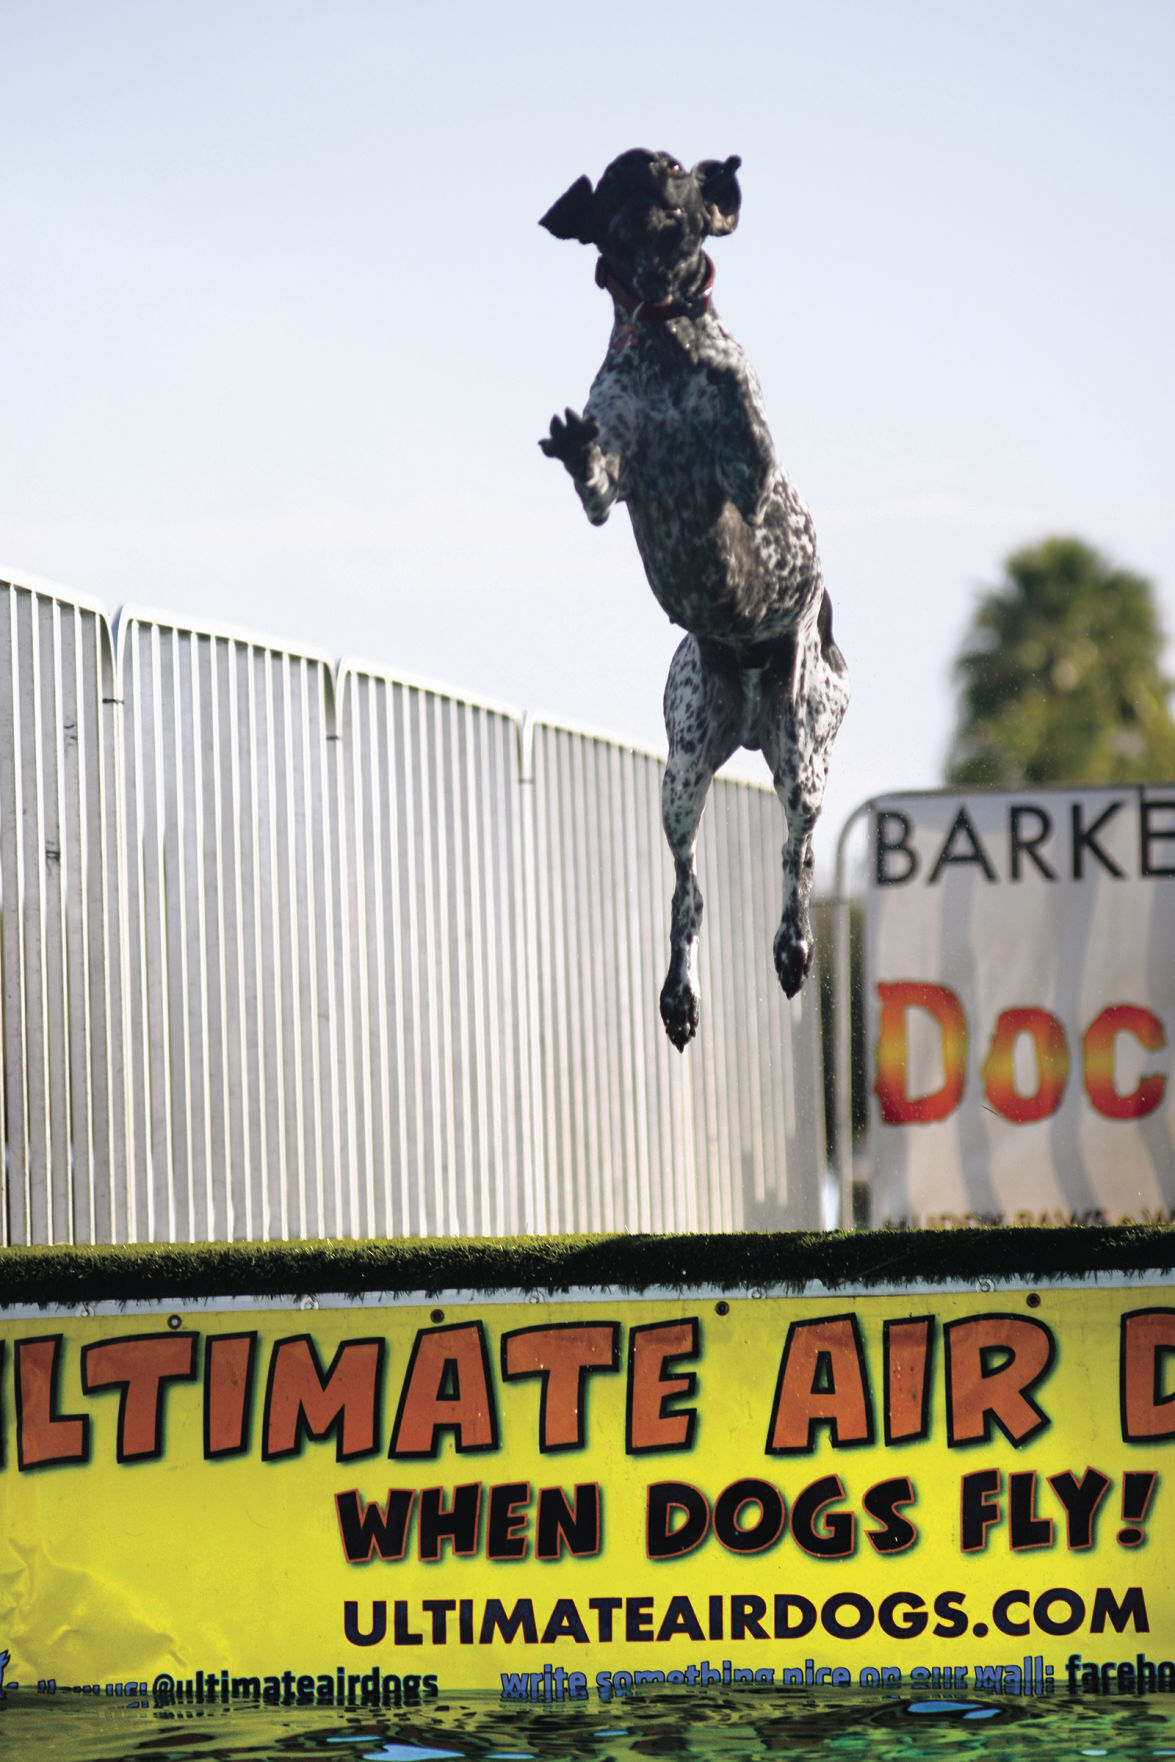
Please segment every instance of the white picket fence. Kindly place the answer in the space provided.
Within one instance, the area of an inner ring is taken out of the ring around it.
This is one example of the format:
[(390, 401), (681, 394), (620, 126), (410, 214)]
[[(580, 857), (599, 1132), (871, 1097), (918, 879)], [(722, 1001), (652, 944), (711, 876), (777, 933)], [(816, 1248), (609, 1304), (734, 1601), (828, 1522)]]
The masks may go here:
[(0, 581), (0, 934), (4, 1243), (167, 1241), (819, 1226), (824, 1147), (816, 988), (789, 1006), (775, 984), (770, 951), (778, 907), (782, 813), (770, 789), (720, 779), (706, 811), (699, 861), (706, 901), (703, 1034), (683, 1058), (667, 1045), (657, 1014), (673, 874), (659, 825), (660, 761), (623, 743), (516, 716), (511, 710), (239, 632), (128, 607), (112, 623), (99, 604), (31, 579)]

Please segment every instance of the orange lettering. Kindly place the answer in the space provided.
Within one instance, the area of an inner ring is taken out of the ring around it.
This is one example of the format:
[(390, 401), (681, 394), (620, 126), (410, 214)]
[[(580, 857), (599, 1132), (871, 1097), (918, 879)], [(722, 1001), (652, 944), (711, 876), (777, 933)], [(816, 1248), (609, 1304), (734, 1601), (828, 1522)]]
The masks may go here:
[(933, 1316), (923, 1316), (906, 1320), (886, 1321), (883, 1327), (885, 1375), (884, 1395), (885, 1437), (887, 1444), (925, 1437), (928, 1433), (930, 1387), (928, 1374), (934, 1323)]
[(1052, 1331), (1043, 1323), (1011, 1314), (993, 1314), (950, 1323), (945, 1326), (948, 1439), (951, 1446), (990, 1441), (993, 1421), (1013, 1445), (1020, 1445), (1052, 1422), (1031, 1396), (1031, 1391), (1049, 1369), (1056, 1353)]
[(101, 1388), (121, 1388), (117, 1436), (117, 1461), (159, 1458), (163, 1447), (163, 1392), (165, 1383), (194, 1377), (196, 1336), (190, 1333), (157, 1334), (127, 1337), (86, 1346), (82, 1352), (82, 1390), (88, 1395)]
[(1175, 1437), (1175, 1392), (1164, 1394), (1165, 1371), (1171, 1354), (1175, 1352), (1175, 1308), (1136, 1310), (1122, 1316), (1120, 1343), (1120, 1403), (1122, 1436), (1125, 1441), (1153, 1441)]
[(18, 1462), (22, 1470), (71, 1461), (87, 1461), (89, 1452), (89, 1420), (84, 1416), (66, 1416), (57, 1413), (57, 1389), (63, 1335), (17, 1341), (15, 1355), (15, 1389), (18, 1435)]
[(873, 1442), (873, 1420), (862, 1344), (855, 1316), (847, 1315), (791, 1324), (782, 1355), (766, 1448), (772, 1455), (813, 1449), (817, 1424), (829, 1424), (833, 1445), (842, 1447)]
[(267, 1460), (299, 1454), (306, 1436), (318, 1441), (334, 1433), (336, 1438), (336, 1458), (340, 1461), (371, 1453), (378, 1447), (379, 1412), (383, 1341), (378, 1339), (349, 1340), (338, 1347), (328, 1371), (323, 1371), (312, 1338), (302, 1335), (276, 1342), (271, 1357), (265, 1403), (263, 1458)]
[(1123, 1096), (1117, 1089), (1114, 1080), (1115, 1041), (1119, 1033), (1131, 1033), (1147, 1051), (1158, 1051), (1166, 1046), (1166, 1036), (1162, 1022), (1150, 1010), (1129, 1004), (1117, 1004), (1103, 1009), (1086, 1031), (1083, 1041), (1084, 1083), (1091, 1105), (1104, 1116), (1116, 1120), (1138, 1119), (1151, 1113), (1162, 1104), (1166, 1086), (1166, 1076), (1156, 1073), (1144, 1076), (1133, 1091)]
[[(958, 1106), (965, 1088), (968, 1037), (966, 1020), (961, 1001), (951, 989), (940, 985), (907, 981), (877, 984), (881, 1003), (877, 1044), (875, 1088), (884, 1124), (924, 1124), (943, 1120)], [(918, 1098), (908, 1095), (908, 1063), (909, 1051), (907, 1013), (912, 1008), (922, 1009), (934, 1018), (940, 1030), (944, 1080), (938, 1089)]]
[(458, 1454), (498, 1448), (497, 1420), (484, 1335), (480, 1322), (421, 1330), (417, 1335), (401, 1396), (389, 1454), (396, 1457), (431, 1457), (437, 1455), (440, 1434), (452, 1430)]
[(252, 1367), (257, 1335), (249, 1334), (214, 1336), (207, 1339), (205, 1347), (205, 1430), (204, 1453), (207, 1458), (243, 1453), (248, 1447), (249, 1412), (252, 1389)]
[(693, 1372), (667, 1376), (667, 1368), (679, 1357), (698, 1355), (698, 1323), (692, 1319), (673, 1323), (632, 1327), (629, 1338), (626, 1449), (629, 1454), (691, 1447), (697, 1419), (696, 1408), (677, 1408), (671, 1404), (675, 1397), (692, 1396), (697, 1383)]
[(584, 1447), (586, 1411), (585, 1395), (588, 1372), (618, 1370), (618, 1323), (545, 1325), (507, 1333), (502, 1339), (502, 1374), (508, 1380), (532, 1376), (542, 1377), (539, 1434), (541, 1452)]
[[(1068, 1078), (1070, 1061), (1067, 1041), (1063, 1025), (1046, 1009), (1028, 1007), (1003, 1010), (998, 1017), (989, 1050), (982, 1069), (985, 1093), (993, 1108), (1006, 1119), (1017, 1124), (1034, 1122), (1051, 1116), (1060, 1105)], [(1016, 1042), (1022, 1034), (1028, 1034), (1033, 1040), (1037, 1067), (1037, 1087), (1030, 1095), (1020, 1095), (1015, 1088), (1014, 1051)]]

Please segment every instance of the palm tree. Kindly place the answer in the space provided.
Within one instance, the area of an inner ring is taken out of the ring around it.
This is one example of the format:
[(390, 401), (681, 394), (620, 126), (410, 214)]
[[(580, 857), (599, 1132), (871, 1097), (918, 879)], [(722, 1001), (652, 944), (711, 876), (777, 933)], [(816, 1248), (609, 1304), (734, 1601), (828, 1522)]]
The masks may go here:
[(1171, 686), (1159, 667), (1162, 638), (1149, 581), (1113, 565), (1077, 538), (1055, 537), (1014, 553), (1005, 563), (1006, 581), (981, 597), (955, 668), (960, 700), (958, 724), (948, 758), (947, 781), (952, 786), (1014, 787), (1048, 783), (1112, 783), (1175, 778), (1175, 727), (1167, 705)]

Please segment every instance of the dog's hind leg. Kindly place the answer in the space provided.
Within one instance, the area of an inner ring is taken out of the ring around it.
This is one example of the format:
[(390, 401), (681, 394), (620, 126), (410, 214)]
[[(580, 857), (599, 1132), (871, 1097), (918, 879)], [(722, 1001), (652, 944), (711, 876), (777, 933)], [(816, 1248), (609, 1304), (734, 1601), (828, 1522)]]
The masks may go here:
[(843, 659), (831, 636), (831, 615), (826, 595), (818, 623), (797, 641), (793, 668), (774, 674), (762, 699), (759, 739), (788, 823), (783, 853), (783, 907), (774, 943), (774, 961), (780, 983), (788, 998), (798, 994), (810, 970), (814, 949), (809, 913), (814, 871), (812, 835), (823, 800), (830, 749), (848, 702), (848, 679)]
[(741, 742), (742, 705), (736, 674), (708, 666), (699, 643), (690, 635), (680, 645), (672, 661), (665, 691), (665, 718), (669, 749), (662, 789), (662, 816), (665, 835), (675, 863), (675, 886), (672, 904), (669, 969), (660, 997), (660, 1012), (669, 1040), (681, 1052), (697, 1032), (700, 1015), (700, 997), (695, 977), (696, 955), (704, 905), (695, 870), (696, 839), (709, 788), (714, 774)]

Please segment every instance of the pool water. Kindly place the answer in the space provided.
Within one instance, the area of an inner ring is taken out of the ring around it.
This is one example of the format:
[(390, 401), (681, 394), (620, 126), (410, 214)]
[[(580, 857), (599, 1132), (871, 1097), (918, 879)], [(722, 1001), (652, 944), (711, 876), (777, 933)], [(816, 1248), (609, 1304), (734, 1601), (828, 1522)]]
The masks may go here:
[(1065, 1761), (1175, 1758), (1175, 1695), (1050, 1695), (1023, 1698), (989, 1695), (936, 1700), (917, 1693), (740, 1691), (714, 1693), (658, 1688), (628, 1697), (558, 1704), (505, 1703), (497, 1695), (473, 1694), (369, 1712), (257, 1705), (203, 1706), (49, 1701), (34, 1694), (10, 1695), (0, 1711), (0, 1757), (43, 1762), (203, 1762), (249, 1762), (297, 1756), (354, 1762), (623, 1762), (629, 1758), (694, 1758), (725, 1762), (753, 1762), (785, 1755), (793, 1762), (819, 1757), (825, 1762), (915, 1762), (921, 1758)]

